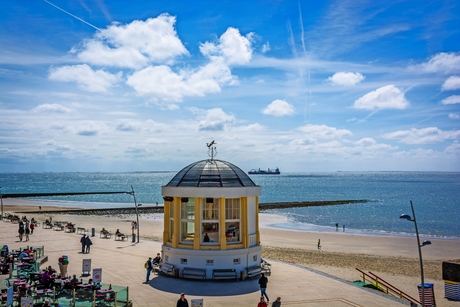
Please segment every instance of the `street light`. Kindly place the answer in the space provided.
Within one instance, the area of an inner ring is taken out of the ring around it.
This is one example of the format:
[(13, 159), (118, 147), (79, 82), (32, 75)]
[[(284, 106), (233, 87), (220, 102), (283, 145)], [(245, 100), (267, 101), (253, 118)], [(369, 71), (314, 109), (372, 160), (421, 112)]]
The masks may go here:
[(421, 247), (422, 247), (426, 245), (430, 245), (431, 243), (430, 241), (426, 240), (421, 244), (420, 243), (419, 234), (416, 219), (413, 205), (411, 200), (410, 202), (413, 216), (413, 220), (410, 216), (406, 214), (402, 214), (400, 217), (401, 219), (405, 219), (409, 221), (414, 222), (416, 233), (419, 256), (421, 275), (421, 281), (422, 301), (422, 307), (425, 307), (425, 301), (424, 282), (424, 278), (423, 263), (422, 258)]
[[(131, 184), (132, 192), (130, 194), (132, 195), (134, 199), (134, 203), (136, 211), (137, 225), (136, 223), (137, 233), (137, 243), (139, 243), (139, 221), (138, 206), (142, 206), (142, 204), (137, 204), (134, 190), (132, 185)], [(134, 241), (133, 242), (134, 244)]]

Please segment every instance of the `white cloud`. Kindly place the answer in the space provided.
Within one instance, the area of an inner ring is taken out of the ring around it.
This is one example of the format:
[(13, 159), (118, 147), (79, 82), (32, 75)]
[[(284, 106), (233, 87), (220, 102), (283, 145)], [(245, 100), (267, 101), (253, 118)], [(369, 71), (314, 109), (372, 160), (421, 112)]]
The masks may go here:
[(197, 96), (201, 97), (208, 93), (213, 93), (220, 92), (222, 86), (239, 84), (237, 78), (232, 75), (229, 65), (234, 64), (245, 64), (252, 58), (251, 40), (252, 34), (249, 34), (245, 37), (240, 35), (239, 30), (232, 28), (228, 28), (226, 32), (221, 36), (218, 42), (214, 43), (206, 42), (199, 47), (202, 54), (210, 59), (209, 63), (195, 69), (186, 69), (176, 72), (166, 65), (153, 66), (149, 66), (139, 71), (134, 72), (127, 80), (127, 84), (133, 88), (138, 94), (150, 97), (152, 101), (159, 102), (178, 102), (182, 101), (184, 97)]
[(225, 127), (235, 122), (235, 117), (226, 113), (220, 108), (216, 108), (208, 110), (204, 113), (204, 117), (199, 123), (199, 131), (224, 131)]
[(59, 104), (53, 103), (55, 104), (42, 104), (33, 109), (33, 111), (41, 113), (57, 113), (61, 114), (70, 113), (71, 111), (72, 110)]
[(460, 77), (458, 76), (451, 76), (446, 80), (442, 86), (442, 91), (460, 89)]
[(409, 102), (405, 98), (404, 93), (399, 89), (393, 85), (389, 85), (380, 88), (365, 95), (354, 102), (353, 107), (357, 109), (375, 110), (390, 109), (404, 109), (409, 106)]
[(348, 136), (352, 136), (351, 131), (343, 129), (338, 129), (334, 127), (330, 127), (325, 125), (315, 125), (309, 124), (304, 126), (298, 127), (296, 130), (300, 131), (308, 135), (309, 138), (314, 139), (331, 139), (342, 138)]
[(162, 124), (157, 123), (150, 119), (145, 121), (134, 120), (128, 119), (130, 120), (122, 120), (118, 121), (118, 122), (115, 129), (119, 131), (123, 131), (127, 132), (134, 131), (145, 131), (160, 132), (164, 130), (165, 126)]
[(364, 80), (366, 78), (361, 73), (345, 72), (336, 72), (333, 76), (328, 78), (326, 81), (331, 82), (331, 84), (339, 85), (344, 86), (352, 86), (357, 84)]
[(375, 145), (377, 142), (372, 138), (364, 138), (360, 140), (355, 142), (356, 145), (363, 146), (368, 146)]
[(459, 104), (460, 102), (460, 95), (452, 95), (442, 100), (441, 103), (445, 105), (455, 104)]
[(139, 131), (143, 130), (143, 123), (139, 121), (133, 120), (121, 120), (116, 126), (116, 130), (123, 131)]
[(276, 99), (265, 108), (262, 111), (263, 114), (277, 116), (282, 116), (291, 115), (295, 114), (295, 110), (294, 106), (283, 100)]
[(442, 52), (437, 54), (431, 58), (428, 62), (421, 64), (423, 69), (428, 72), (444, 73), (446, 74), (460, 72), (460, 52), (456, 53), (455, 52), (447, 53)]
[(83, 122), (79, 125), (72, 128), (75, 134), (85, 136), (94, 136), (98, 134), (100, 132), (105, 131), (107, 130), (107, 126), (103, 123), (90, 121), (87, 121)]
[(114, 23), (107, 28), (99, 31), (95, 34), (93, 39), (89, 39), (83, 42), (81, 49), (75, 48), (72, 52), (77, 52), (79, 60), (96, 65), (102, 65), (132, 68), (140, 68), (155, 63), (172, 60), (176, 57), (189, 54), (178, 37), (174, 27), (177, 18), (167, 14), (163, 14), (155, 18), (150, 18), (145, 21), (136, 20), (128, 24), (124, 24)]
[(268, 42), (264, 44), (263, 43), (261, 50), (262, 53), (265, 53), (271, 50), (270, 43)]
[(150, 66), (142, 70), (136, 72), (129, 76), (126, 83), (134, 89), (139, 95), (148, 96), (154, 101), (163, 101), (180, 102), (186, 96), (203, 96), (207, 93), (211, 93), (220, 92), (222, 85), (233, 85), (237, 83), (236, 77), (232, 76), (229, 67), (221, 62), (215, 61), (199, 68), (197, 71), (187, 71), (183, 70), (178, 73), (172, 71), (170, 67), (165, 65), (157, 66)]
[(235, 131), (240, 132), (261, 132), (265, 131), (265, 127), (257, 123), (253, 124), (252, 124), (245, 126), (240, 126), (235, 128)]
[(250, 33), (245, 36), (241, 35), (238, 29), (229, 27), (225, 33), (219, 38), (218, 42), (207, 42), (200, 45), (200, 50), (203, 55), (213, 60), (223, 60), (226, 65), (240, 65), (248, 63), (252, 57), (252, 52), (251, 41), (254, 34)]
[(460, 139), (460, 130), (443, 131), (436, 127), (429, 127), (427, 128), (419, 129), (413, 128), (409, 130), (402, 130), (390, 133), (385, 134), (381, 137), (388, 139), (395, 139), (402, 143), (409, 144), (425, 144), (442, 142), (448, 139)]
[(460, 119), (460, 115), (457, 113), (451, 113), (447, 116), (451, 119), (455, 119), (453, 120)]
[(107, 92), (108, 89), (113, 86), (121, 80), (121, 72), (115, 75), (104, 71), (105, 70), (94, 70), (86, 64), (81, 64), (83, 65), (66, 66), (55, 68), (50, 69), (49, 79), (57, 81), (76, 82), (81, 89), (91, 92)]
[(182, 98), (188, 91), (184, 81), (186, 77), (184, 72), (181, 74), (174, 73), (169, 66), (162, 65), (160, 66), (150, 66), (142, 70), (136, 72), (129, 76), (126, 83), (134, 89), (139, 95), (149, 95), (153, 100), (180, 101)]
[(460, 143), (456, 140), (450, 145), (445, 148), (444, 152), (448, 154), (457, 155), (455, 156), (460, 156)]

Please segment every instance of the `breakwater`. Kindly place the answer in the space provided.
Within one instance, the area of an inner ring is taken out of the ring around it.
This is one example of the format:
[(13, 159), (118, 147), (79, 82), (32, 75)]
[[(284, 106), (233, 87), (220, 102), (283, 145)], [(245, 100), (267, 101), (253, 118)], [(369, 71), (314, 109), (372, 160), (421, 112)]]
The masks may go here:
[[(104, 208), (100, 209), (96, 208), (87, 209), (78, 209), (46, 210), (24, 211), (15, 213), (40, 214), (60, 214), (83, 215), (119, 215), (136, 214), (136, 209), (133, 205), (133, 207), (113, 208)], [(313, 201), (291, 202), (259, 203), (259, 211), (263, 211), (277, 209), (282, 209), (300, 207), (322, 206), (341, 205), (345, 204), (366, 203), (370, 200), (331, 200), (329, 201)], [(164, 209), (163, 206), (143, 206), (137, 208), (138, 214), (146, 214), (163, 213)]]

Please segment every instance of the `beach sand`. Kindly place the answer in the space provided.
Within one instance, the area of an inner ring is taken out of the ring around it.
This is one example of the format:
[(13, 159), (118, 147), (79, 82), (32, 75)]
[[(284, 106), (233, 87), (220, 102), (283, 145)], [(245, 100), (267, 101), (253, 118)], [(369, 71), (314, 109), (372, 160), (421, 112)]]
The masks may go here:
[[(335, 232), (323, 232), (288, 230), (271, 227), (270, 225), (282, 222), (286, 217), (263, 213), (259, 217), (262, 248), (262, 256), (272, 261), (280, 261), (304, 266), (345, 280), (352, 281), (361, 279), (360, 273), (354, 268), (358, 268), (365, 272), (370, 271), (399, 289), (413, 297), (418, 299), (417, 285), (421, 284), (420, 275), (420, 269), (416, 237), (350, 234), (341, 231)], [(447, 260), (460, 259), (460, 240), (429, 239), (433, 245), (422, 247), (425, 283), (433, 283), (434, 287), (437, 306), (460, 306), (460, 302), (450, 301), (444, 298), (444, 283), (442, 279), (442, 261)], [(97, 232), (103, 227), (110, 231), (114, 232), (118, 229), (123, 233), (131, 235), (131, 222), (136, 219), (135, 215), (117, 216), (57, 215), (53, 215), (53, 221), (71, 221), (79, 226), (90, 229), (95, 226)], [(163, 229), (163, 214), (145, 216), (140, 214), (140, 237), (151, 240), (161, 242)], [(33, 206), (27, 201), (10, 200), (4, 207), (4, 212), (15, 212), (31, 210), (36, 210), (39, 202), (32, 202)], [(50, 217), (45, 211), (56, 208), (48, 205), (42, 207), (43, 214), (28, 215), (28, 218), (34, 217), (41, 222)], [(321, 239), (321, 251), (317, 247), (318, 239)]]

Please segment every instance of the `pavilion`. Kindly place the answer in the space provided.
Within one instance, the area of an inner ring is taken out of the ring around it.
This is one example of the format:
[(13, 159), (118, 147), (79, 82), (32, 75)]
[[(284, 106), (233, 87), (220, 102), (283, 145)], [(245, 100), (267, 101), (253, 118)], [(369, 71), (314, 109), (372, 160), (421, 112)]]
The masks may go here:
[(206, 279), (211, 279), (213, 270), (220, 269), (235, 269), (239, 276), (249, 268), (260, 265), (261, 250), (258, 220), (258, 198), (261, 194), (261, 187), (256, 185), (245, 172), (231, 163), (211, 158), (190, 164), (177, 173), (167, 185), (162, 187), (162, 193), (164, 200), (164, 226), (162, 251), (163, 255), (163, 261), (174, 266), (179, 272), (185, 268), (206, 269)]

